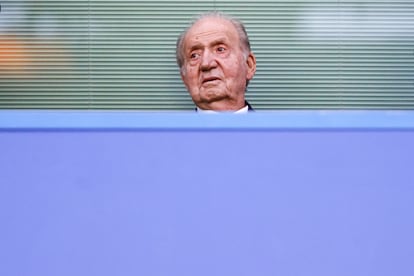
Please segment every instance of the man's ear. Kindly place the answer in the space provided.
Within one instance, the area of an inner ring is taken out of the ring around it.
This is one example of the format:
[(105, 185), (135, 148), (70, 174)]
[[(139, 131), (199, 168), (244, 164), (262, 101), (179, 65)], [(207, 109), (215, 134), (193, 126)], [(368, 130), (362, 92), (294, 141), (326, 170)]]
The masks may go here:
[(256, 71), (256, 59), (255, 55), (251, 52), (250, 52), (246, 62), (247, 64), (247, 77), (246, 75), (247, 80), (251, 80), (253, 77)]

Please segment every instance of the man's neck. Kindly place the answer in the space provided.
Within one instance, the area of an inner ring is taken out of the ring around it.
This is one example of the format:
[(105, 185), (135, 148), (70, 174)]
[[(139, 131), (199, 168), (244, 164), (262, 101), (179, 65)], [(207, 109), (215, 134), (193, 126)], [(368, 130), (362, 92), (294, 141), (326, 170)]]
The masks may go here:
[(231, 112), (239, 114), (243, 113), (247, 113), (249, 110), (249, 108), (247, 104), (245, 106), (240, 109), (236, 110), (227, 110), (229, 111), (222, 110), (224, 111), (218, 110), (205, 110), (198, 107), (196, 107), (197, 112), (204, 113), (212, 113), (227, 112)]

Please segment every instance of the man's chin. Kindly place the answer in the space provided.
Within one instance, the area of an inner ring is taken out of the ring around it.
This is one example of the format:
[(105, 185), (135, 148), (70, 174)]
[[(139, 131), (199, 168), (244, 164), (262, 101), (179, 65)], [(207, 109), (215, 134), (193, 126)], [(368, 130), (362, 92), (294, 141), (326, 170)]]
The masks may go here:
[(221, 90), (211, 89), (210, 90), (202, 91), (200, 93), (200, 100), (205, 103), (210, 103), (218, 101), (220, 101), (227, 98), (228, 97), (227, 93)]

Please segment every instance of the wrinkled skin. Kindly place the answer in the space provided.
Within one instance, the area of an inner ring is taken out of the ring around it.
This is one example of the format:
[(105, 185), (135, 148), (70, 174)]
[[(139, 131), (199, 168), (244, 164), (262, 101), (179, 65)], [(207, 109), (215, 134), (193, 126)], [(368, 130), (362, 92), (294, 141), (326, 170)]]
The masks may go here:
[(245, 94), (247, 82), (253, 78), (256, 70), (256, 59), (252, 52), (243, 51), (237, 31), (231, 22), (223, 18), (207, 17), (196, 22), (188, 31), (184, 39), (184, 63), (181, 72), (181, 77), (195, 104), (201, 109), (208, 110), (228, 111), (237, 110), (245, 106)]

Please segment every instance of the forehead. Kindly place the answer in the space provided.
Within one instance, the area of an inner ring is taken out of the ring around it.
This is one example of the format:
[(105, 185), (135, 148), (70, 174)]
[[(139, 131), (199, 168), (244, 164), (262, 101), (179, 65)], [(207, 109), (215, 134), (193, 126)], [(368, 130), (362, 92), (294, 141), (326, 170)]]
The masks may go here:
[(223, 18), (213, 17), (208, 17), (199, 20), (189, 29), (185, 37), (185, 47), (190, 47), (195, 44), (202, 44), (212, 42), (218, 40), (226, 40), (230, 43), (235, 44), (239, 43), (238, 37), (238, 33), (236, 29), (232, 23), (228, 20)]

